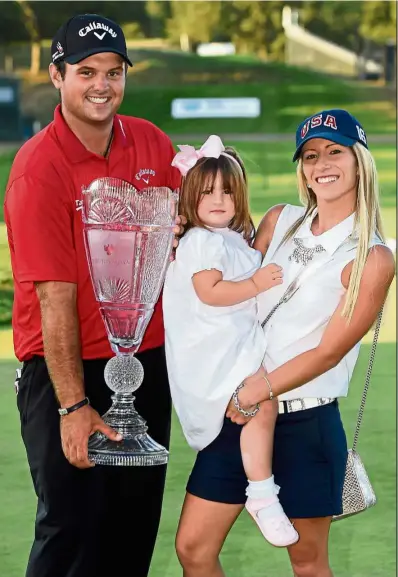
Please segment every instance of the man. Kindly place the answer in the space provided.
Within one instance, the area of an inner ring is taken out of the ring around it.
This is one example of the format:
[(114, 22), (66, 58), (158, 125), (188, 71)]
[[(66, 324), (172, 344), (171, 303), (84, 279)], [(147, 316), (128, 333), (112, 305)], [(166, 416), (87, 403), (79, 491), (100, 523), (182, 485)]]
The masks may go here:
[[(26, 577), (145, 577), (148, 572), (159, 523), (166, 467), (94, 467), (87, 454), (88, 437), (95, 431), (101, 431), (114, 441), (119, 439), (117, 433), (104, 424), (100, 416), (111, 406), (110, 394), (103, 377), (105, 364), (112, 354), (92, 288), (83, 241), (81, 210), (81, 190), (97, 177), (112, 176), (129, 181), (138, 189), (148, 186), (179, 187), (179, 173), (170, 166), (174, 151), (168, 136), (146, 120), (116, 115), (123, 98), (127, 66), (131, 66), (122, 29), (111, 20), (92, 14), (74, 16), (58, 30), (52, 45), (51, 80), (60, 93), (61, 104), (56, 108), (53, 122), (24, 145), (15, 157), (6, 191), (5, 213), (15, 286), (13, 321), (15, 354), (23, 364), (17, 399), (21, 420), (21, 429), (38, 502), (34, 539)], [(161, 305), (158, 301), (137, 356), (144, 366), (145, 379), (137, 393), (136, 408), (147, 421), (150, 435), (161, 444), (169, 446), (171, 408), (163, 345), (164, 339)], [(60, 417), (59, 408), (68, 409), (68, 414)]]

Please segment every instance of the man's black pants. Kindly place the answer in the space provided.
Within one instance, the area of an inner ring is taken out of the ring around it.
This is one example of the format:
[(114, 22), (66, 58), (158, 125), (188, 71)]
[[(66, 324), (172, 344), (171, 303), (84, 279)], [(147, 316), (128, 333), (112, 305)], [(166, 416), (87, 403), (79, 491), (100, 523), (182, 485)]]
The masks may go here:
[[(25, 577), (147, 577), (159, 524), (166, 472), (166, 466), (139, 467), (114, 467), (97, 465), (91, 469), (80, 470), (69, 464), (63, 453), (60, 438), (60, 420), (56, 398), (48, 374), (44, 359), (36, 357), (24, 364), (17, 399), (21, 420), (21, 429), (38, 502), (34, 540)], [(146, 419), (150, 436), (168, 448), (170, 435), (171, 404), (163, 346), (137, 355), (145, 370), (144, 382), (135, 394), (137, 411)], [(93, 407), (102, 415), (111, 405), (111, 393), (104, 381), (105, 360), (83, 361), (86, 393)]]

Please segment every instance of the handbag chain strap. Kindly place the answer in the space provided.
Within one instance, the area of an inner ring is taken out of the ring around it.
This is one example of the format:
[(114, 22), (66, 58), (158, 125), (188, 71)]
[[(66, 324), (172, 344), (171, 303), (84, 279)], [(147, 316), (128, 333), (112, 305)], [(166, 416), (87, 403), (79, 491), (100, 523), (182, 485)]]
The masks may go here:
[(369, 362), (366, 375), (364, 388), (361, 401), (355, 430), (353, 443), (352, 450), (355, 451), (357, 445), (359, 433), (363, 415), (372, 372), (376, 350), (377, 343), (380, 330), (383, 311), (384, 305), (380, 311), (376, 322), (373, 340), (370, 354), (369, 358)]
[(284, 301), (284, 296), (286, 295), (283, 295), (281, 299), (279, 301), (271, 310), (265, 319), (261, 324), (262, 329), (263, 328), (273, 315), (276, 311), (281, 305)]

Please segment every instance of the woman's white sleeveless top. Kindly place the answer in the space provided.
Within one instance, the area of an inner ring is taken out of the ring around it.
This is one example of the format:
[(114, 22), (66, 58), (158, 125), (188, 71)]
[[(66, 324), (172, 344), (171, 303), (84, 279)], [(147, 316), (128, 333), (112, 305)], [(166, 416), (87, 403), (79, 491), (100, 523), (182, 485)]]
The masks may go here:
[[(311, 224), (315, 214), (306, 219), (294, 236), (308, 248), (313, 248), (320, 244), (325, 250), (314, 254), (313, 259), (306, 265), (306, 269), (314, 268), (313, 275), (308, 269), (308, 276), (291, 299), (281, 305), (264, 327), (266, 339), (266, 352), (263, 364), (269, 373), (291, 359), (319, 345), (327, 325), (346, 290), (340, 281), (343, 268), (356, 257), (357, 240), (351, 237), (354, 225), (354, 213), (333, 228), (318, 236), (314, 236), (311, 231)], [(284, 282), (258, 296), (258, 310), (260, 323), (264, 320), (282, 296), (290, 282), (292, 282), (304, 265), (288, 258), (297, 246), (291, 237), (286, 243), (280, 244), (287, 230), (306, 212), (303, 207), (286, 205), (279, 216), (271, 243), (262, 264), (264, 266), (272, 262), (284, 267)], [(279, 400), (288, 400), (312, 397), (343, 397), (347, 395), (349, 384), (359, 353), (359, 342), (335, 367), (309, 382), (280, 396)], [(370, 245), (383, 244), (376, 236)]]

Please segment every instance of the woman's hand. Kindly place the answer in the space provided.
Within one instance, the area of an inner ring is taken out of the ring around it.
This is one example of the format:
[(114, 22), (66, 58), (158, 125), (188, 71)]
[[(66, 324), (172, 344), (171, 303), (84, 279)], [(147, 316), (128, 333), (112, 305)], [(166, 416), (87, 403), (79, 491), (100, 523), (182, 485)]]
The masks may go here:
[[(238, 394), (239, 405), (245, 410), (250, 411), (254, 410), (258, 402), (263, 401), (266, 396), (266, 384), (263, 377), (267, 374), (263, 366), (260, 367), (255, 374), (245, 379), (245, 386), (241, 388)], [(227, 408), (226, 417), (231, 419), (232, 422), (242, 425), (246, 424), (250, 419), (252, 417), (246, 417), (236, 409), (233, 399), (231, 399)], [(258, 400), (254, 400), (252, 399), (258, 396)]]
[(269, 400), (269, 390), (266, 382), (264, 378), (267, 374), (266, 370), (261, 366), (260, 369), (253, 375), (245, 379), (245, 385), (239, 392), (239, 402), (241, 407), (247, 410), (247, 407), (254, 407), (258, 403)]
[[(226, 417), (230, 419), (233, 422), (240, 425), (244, 425), (253, 417), (246, 417), (241, 413), (237, 410), (232, 399), (231, 399), (227, 408), (226, 415)], [(253, 410), (254, 408), (255, 407), (251, 408), (247, 409)]]

